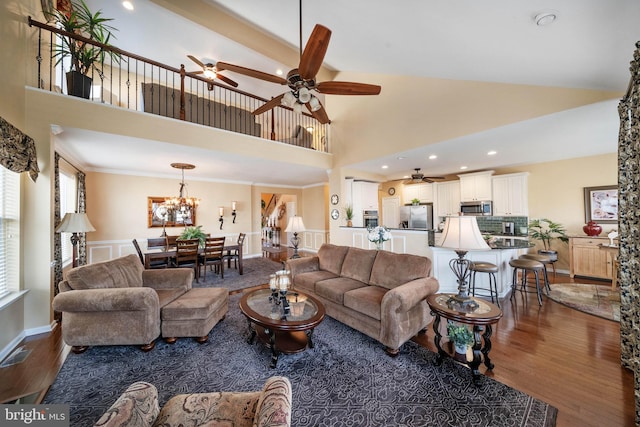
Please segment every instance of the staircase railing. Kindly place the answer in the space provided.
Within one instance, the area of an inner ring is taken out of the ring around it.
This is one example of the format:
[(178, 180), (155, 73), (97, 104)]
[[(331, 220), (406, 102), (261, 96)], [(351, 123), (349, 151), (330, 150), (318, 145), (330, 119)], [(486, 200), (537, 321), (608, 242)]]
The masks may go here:
[(69, 68), (69, 60), (58, 63), (55, 51), (58, 36), (69, 37), (84, 43), (89, 43), (116, 54), (121, 58), (119, 63), (111, 63), (111, 55), (105, 55), (99, 71), (93, 67), (89, 76), (93, 80), (90, 100), (121, 107), (251, 135), (328, 153), (328, 126), (320, 123), (308, 113), (297, 114), (290, 107), (278, 106), (266, 113), (256, 116), (250, 114), (269, 100), (186, 71), (183, 64), (176, 68), (112, 46), (103, 44), (34, 20), (29, 16), (28, 25), (37, 28), (37, 88), (64, 93), (67, 85), (63, 70)]

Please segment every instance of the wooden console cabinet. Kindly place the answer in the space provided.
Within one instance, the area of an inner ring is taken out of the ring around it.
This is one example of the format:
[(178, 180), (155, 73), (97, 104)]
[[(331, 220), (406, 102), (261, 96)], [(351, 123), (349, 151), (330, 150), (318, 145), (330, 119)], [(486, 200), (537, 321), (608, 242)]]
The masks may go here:
[(586, 236), (582, 237), (569, 237), (569, 244), (570, 277), (579, 276), (612, 280), (613, 276), (613, 268), (611, 258), (606, 250), (602, 250), (599, 245), (608, 245), (610, 240), (606, 237), (591, 237)]

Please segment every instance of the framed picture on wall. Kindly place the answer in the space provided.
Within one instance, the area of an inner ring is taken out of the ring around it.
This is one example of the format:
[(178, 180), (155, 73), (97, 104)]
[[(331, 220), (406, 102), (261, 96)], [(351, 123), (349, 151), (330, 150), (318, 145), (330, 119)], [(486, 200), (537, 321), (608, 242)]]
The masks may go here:
[(584, 187), (585, 213), (585, 218), (586, 222), (593, 221), (600, 223), (617, 223), (618, 219), (618, 187), (614, 185), (612, 186)]

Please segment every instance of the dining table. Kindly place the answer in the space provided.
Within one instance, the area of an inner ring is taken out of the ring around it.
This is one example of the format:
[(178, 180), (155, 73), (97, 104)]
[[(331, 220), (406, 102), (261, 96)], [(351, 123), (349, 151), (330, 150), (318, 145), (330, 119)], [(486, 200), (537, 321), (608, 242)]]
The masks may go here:
[[(151, 265), (151, 260), (170, 258), (176, 258), (176, 248), (174, 247), (167, 248), (157, 247), (153, 247), (147, 249), (144, 253), (144, 259), (145, 269), (149, 269)], [(240, 275), (243, 275), (243, 245), (235, 243), (236, 244), (225, 244), (224, 246), (223, 253), (228, 254), (234, 251), (238, 250), (238, 271)], [(230, 258), (227, 258), (228, 269), (230, 266)], [(199, 248), (199, 253), (203, 252), (204, 248)]]

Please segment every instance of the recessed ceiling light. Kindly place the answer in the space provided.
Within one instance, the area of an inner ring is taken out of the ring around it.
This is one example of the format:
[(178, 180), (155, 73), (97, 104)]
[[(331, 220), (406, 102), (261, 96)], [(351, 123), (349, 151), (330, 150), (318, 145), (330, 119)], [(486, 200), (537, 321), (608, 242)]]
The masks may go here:
[(283, 75), (283, 70), (281, 69), (277, 69), (276, 72), (277, 75)]
[(433, 154), (428, 157), (431, 161), (432, 160), (438, 158), (436, 157), (438, 156)]
[(388, 169), (388, 165), (382, 165), (382, 169)]
[(490, 151), (486, 154), (490, 156), (497, 154), (497, 151), (493, 150)]
[(464, 170), (468, 169), (468, 166), (462, 166), (461, 165), (460, 170)]
[(134, 10), (133, 2), (126, 0), (122, 2), (123, 7), (128, 10)]
[(399, 156), (398, 155), (397, 160), (403, 160), (407, 158), (403, 156)]
[(557, 12), (548, 11), (546, 12), (542, 12), (538, 14), (534, 17), (534, 22), (535, 22), (537, 26), (546, 26), (554, 22), (557, 18)]

